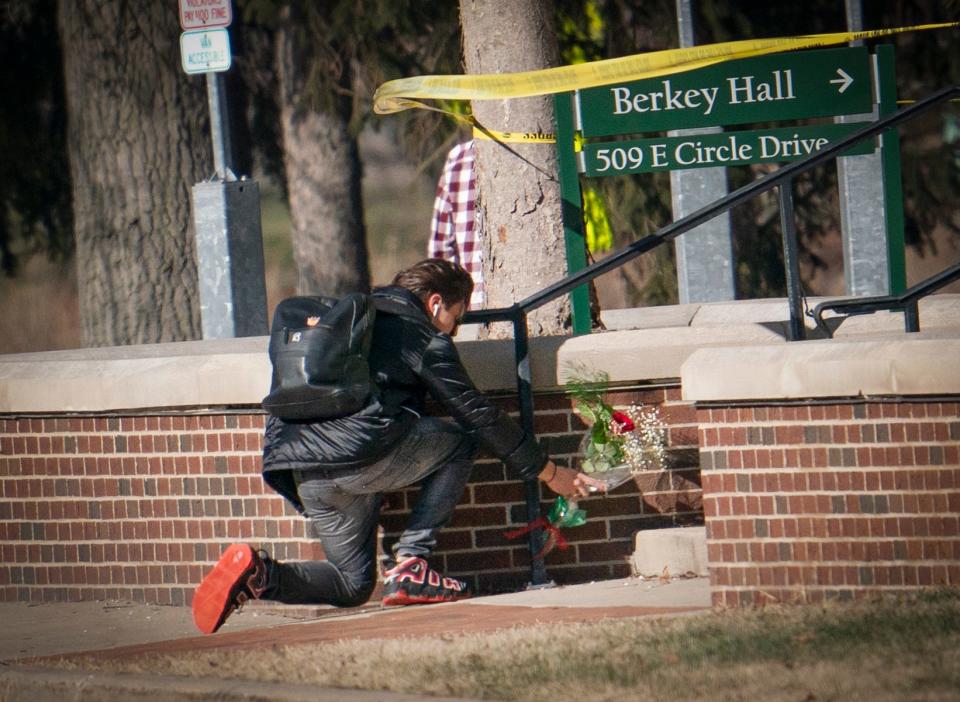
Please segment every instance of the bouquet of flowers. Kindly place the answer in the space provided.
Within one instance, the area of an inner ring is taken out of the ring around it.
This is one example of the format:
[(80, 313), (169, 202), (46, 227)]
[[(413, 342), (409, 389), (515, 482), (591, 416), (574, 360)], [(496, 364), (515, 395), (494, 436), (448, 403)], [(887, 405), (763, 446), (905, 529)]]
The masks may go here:
[(613, 471), (622, 472), (628, 476), (651, 470), (660, 470), (663, 466), (665, 455), (666, 429), (657, 407), (648, 407), (641, 404), (633, 404), (625, 410), (616, 410), (604, 400), (610, 376), (600, 372), (587, 379), (576, 377), (567, 382), (567, 388), (574, 401), (575, 409), (590, 427), (582, 443), (583, 461), (581, 470), (597, 478), (603, 477), (595, 474)]
[[(567, 382), (567, 388), (574, 401), (576, 410), (591, 427), (582, 444), (583, 460), (581, 469), (603, 484), (605, 491), (609, 491), (641, 472), (662, 469), (665, 455), (666, 428), (660, 417), (658, 408), (634, 404), (624, 411), (616, 410), (604, 400), (609, 378), (605, 373), (595, 373), (590, 379), (576, 378)], [(586, 522), (586, 511), (579, 509), (576, 501), (559, 496), (548, 514), (521, 527), (504, 533), (506, 539), (513, 539), (537, 529), (545, 531), (545, 540), (536, 558), (541, 558), (555, 548), (564, 549), (570, 547), (559, 529), (580, 526)]]

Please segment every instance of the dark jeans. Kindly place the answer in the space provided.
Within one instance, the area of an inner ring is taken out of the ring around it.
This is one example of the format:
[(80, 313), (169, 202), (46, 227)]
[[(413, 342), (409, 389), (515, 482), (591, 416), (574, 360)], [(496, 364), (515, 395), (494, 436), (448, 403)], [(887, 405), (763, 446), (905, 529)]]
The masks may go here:
[(323, 545), (327, 560), (283, 563), (268, 560), (269, 586), (262, 598), (288, 603), (356, 606), (367, 601), (376, 583), (376, 542), (382, 494), (420, 482), (421, 490), (406, 527), (393, 550), (398, 555), (428, 556), (435, 545), (437, 533), (448, 521), (463, 492), (476, 454), (476, 445), (457, 424), (424, 416), (402, 443), (387, 457), (358, 471), (339, 473), (332, 470), (294, 471), (299, 496)]

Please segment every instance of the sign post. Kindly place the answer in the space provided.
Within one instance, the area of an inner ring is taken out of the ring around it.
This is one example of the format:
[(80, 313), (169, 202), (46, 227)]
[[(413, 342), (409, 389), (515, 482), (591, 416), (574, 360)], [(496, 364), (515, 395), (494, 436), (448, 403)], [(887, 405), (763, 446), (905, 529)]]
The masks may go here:
[[(852, 158), (844, 156), (836, 160), (839, 194), (839, 208), (842, 231), (843, 269), (846, 294), (855, 296), (878, 295), (903, 291), (894, 289), (888, 267), (888, 245), (891, 241), (886, 223), (890, 222), (889, 200), (884, 190), (886, 183), (884, 164), (892, 150), (886, 147), (887, 134), (879, 138), (885, 146), (880, 153), (865, 154)], [(884, 114), (884, 100), (880, 86), (883, 80), (875, 64), (875, 95), (879, 111), (875, 108), (867, 115), (840, 115), (835, 121), (842, 123), (876, 119)], [(861, 0), (846, 0), (845, 5), (848, 31), (859, 31), (863, 29)]]
[[(676, 259), (678, 296), (680, 304), (734, 300), (735, 296), (735, 282), (730, 212), (716, 217), (674, 239)], [(671, 202), (674, 220), (680, 219), (725, 196), (728, 192), (727, 171), (722, 167), (692, 169), (679, 169), (670, 171)], [(694, 46), (693, 13), (691, 9), (692, 0), (676, 0), (679, 46), (683, 48)], [(722, 133), (722, 127), (705, 127), (697, 130), (673, 130), (668, 133), (670, 137), (687, 135)]]
[(193, 185), (191, 194), (197, 251), (203, 339), (261, 335), (267, 332), (267, 318), (259, 191), (257, 183), (244, 176), (238, 180), (234, 173), (226, 95), (221, 74), (229, 69), (232, 62), (228, 27), (232, 20), (231, 0), (179, 0), (180, 25), (184, 30), (180, 39), (182, 69), (188, 74), (206, 74), (215, 172), (215, 179)]
[[(899, 131), (895, 127), (881, 135), (881, 158), (888, 273), (888, 294), (901, 294), (906, 288), (905, 233)], [(876, 63), (879, 115), (884, 118), (897, 110), (894, 48), (889, 45), (877, 46)]]

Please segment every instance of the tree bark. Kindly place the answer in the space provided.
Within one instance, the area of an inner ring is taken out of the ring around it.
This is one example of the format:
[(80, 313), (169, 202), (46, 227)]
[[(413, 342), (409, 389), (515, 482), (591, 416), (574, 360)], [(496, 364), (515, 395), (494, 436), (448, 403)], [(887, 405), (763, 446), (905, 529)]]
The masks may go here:
[(185, 75), (179, 65), (178, 40), (180, 29), (172, 10), (166, 3), (106, 3), (95, 0), (58, 0), (58, 24), (63, 53), (68, 120), (68, 148), (74, 212), (82, 338), (85, 346), (149, 343), (194, 339), (200, 336), (199, 298), (194, 240), (190, 214), (190, 187), (213, 172), (203, 77)]
[[(479, 139), (475, 148), (478, 192), (477, 223), (484, 235), (484, 275), (488, 307), (507, 307), (565, 276), (567, 271), (555, 144), (508, 144), (510, 150), (492, 140)], [(554, 9), (551, 0), (460, 0), (466, 72), (471, 73), (504, 73), (542, 69), (560, 65), (554, 21)], [(473, 113), (481, 124), (494, 131), (555, 132), (552, 96), (520, 99), (473, 101)], [(530, 335), (555, 335), (570, 331), (570, 304), (567, 295), (530, 314), (529, 325)]]
[(300, 25), (290, 8), (286, 8), (277, 37), (277, 63), (279, 78), (283, 149), (292, 227), (293, 256), (298, 273), (297, 293), (339, 296), (351, 292), (369, 290), (370, 280), (363, 214), (361, 186), (362, 173), (357, 140), (350, 130), (351, 103), (347, 95), (350, 91), (350, 71), (346, 68), (340, 82), (344, 95), (335, 97), (331, 110), (312, 109), (303, 99), (312, 61), (311, 53), (299, 31)]

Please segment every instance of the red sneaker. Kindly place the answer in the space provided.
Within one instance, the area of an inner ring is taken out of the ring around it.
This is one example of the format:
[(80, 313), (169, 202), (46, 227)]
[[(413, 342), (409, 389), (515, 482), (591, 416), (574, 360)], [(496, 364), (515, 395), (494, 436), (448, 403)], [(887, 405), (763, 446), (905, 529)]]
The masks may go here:
[(195, 624), (200, 631), (206, 634), (214, 633), (220, 628), (230, 614), (251, 598), (258, 599), (266, 587), (266, 570), (263, 562), (250, 545), (244, 544), (235, 544), (228, 547), (212, 570), (206, 575), (195, 591), (192, 603), (192, 611)]
[(394, 606), (448, 602), (471, 597), (467, 582), (443, 576), (437, 571), (429, 567), (424, 558), (410, 557), (386, 572), (386, 580), (384, 586), (382, 602), (384, 606)]

